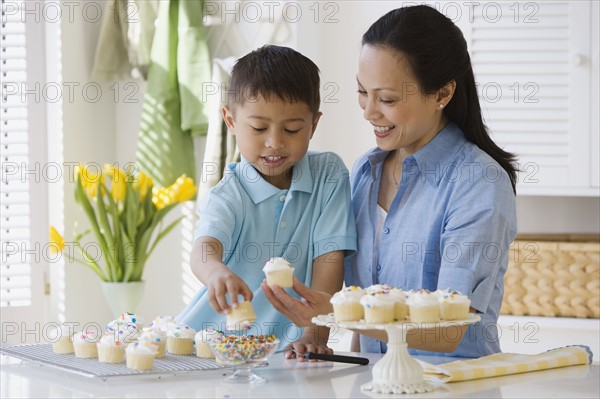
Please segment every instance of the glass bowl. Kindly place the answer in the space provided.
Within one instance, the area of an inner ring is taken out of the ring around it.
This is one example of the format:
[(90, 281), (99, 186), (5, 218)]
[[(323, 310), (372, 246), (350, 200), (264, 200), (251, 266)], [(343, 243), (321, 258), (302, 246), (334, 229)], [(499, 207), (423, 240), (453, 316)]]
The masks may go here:
[(262, 384), (268, 381), (266, 379), (257, 375), (252, 372), (252, 368), (258, 365), (265, 365), (266, 360), (277, 350), (280, 341), (273, 335), (227, 335), (220, 338), (216, 338), (208, 341), (209, 347), (219, 361), (226, 365), (234, 367), (234, 373), (223, 380), (227, 383), (241, 383)]

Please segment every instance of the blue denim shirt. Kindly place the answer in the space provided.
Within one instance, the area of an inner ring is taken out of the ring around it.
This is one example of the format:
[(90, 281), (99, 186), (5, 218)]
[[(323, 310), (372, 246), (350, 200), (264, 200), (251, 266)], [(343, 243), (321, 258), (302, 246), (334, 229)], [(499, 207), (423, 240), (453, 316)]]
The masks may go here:
[[(449, 288), (460, 291), (471, 299), (471, 305), (481, 315), (481, 322), (470, 326), (456, 351), (448, 356), (477, 357), (501, 351), (496, 325), (503, 296), (503, 277), (509, 260), (509, 247), (516, 234), (516, 200), (508, 175), (495, 160), (464, 137), (462, 132), (454, 123), (450, 123), (420, 150), (403, 160), (401, 181), (384, 223), (379, 251), (374, 248), (376, 233), (376, 210), (383, 163), (389, 153), (375, 148), (360, 157), (355, 164), (351, 176), (352, 202), (357, 224), (358, 252), (346, 260), (345, 284), (366, 287), (373, 284), (384, 283), (407, 290), (424, 288), (432, 291)], [(387, 350), (384, 344), (361, 335), (361, 351), (378, 352)], [(425, 351), (412, 351), (413, 354), (433, 354)]]

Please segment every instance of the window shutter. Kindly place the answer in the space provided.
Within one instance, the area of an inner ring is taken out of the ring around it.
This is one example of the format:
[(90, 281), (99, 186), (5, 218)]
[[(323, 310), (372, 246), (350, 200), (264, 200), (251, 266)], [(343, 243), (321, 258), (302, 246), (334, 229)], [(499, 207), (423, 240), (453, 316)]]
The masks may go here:
[(470, 35), (470, 50), (485, 120), (496, 143), (501, 147), (517, 155), (520, 169), (518, 192), (522, 194), (535, 194), (564, 195), (582, 193), (590, 187), (590, 121), (590, 69), (589, 65), (590, 45), (590, 2), (549, 1), (545, 2), (483, 2), (474, 7)]
[[(1, 222), (1, 256), (2, 260), (0, 268), (0, 304), (1, 308), (17, 306), (30, 306), (32, 297), (31, 260), (36, 258), (25, 251), (31, 250), (30, 189), (30, 178), (35, 177), (22, 172), (31, 169), (29, 154), (28, 105), (21, 97), (21, 89), (27, 81), (26, 40), (26, 27), (19, 14), (6, 15), (7, 2), (2, 0), (1, 60), (2, 64), (2, 112), (1, 135), (2, 140), (0, 154), (2, 161)], [(19, 6), (17, 2), (10, 2), (10, 7)]]

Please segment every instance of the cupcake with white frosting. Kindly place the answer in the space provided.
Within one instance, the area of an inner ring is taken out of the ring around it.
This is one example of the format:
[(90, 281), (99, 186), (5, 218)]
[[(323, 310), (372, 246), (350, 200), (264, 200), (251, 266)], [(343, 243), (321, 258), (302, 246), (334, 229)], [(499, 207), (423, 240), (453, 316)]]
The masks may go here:
[(368, 323), (388, 323), (393, 321), (394, 319), (395, 304), (394, 299), (388, 292), (380, 291), (375, 293), (365, 295), (361, 298), (360, 303), (363, 306), (365, 322)]
[(105, 328), (105, 332), (110, 333), (117, 334), (121, 342), (127, 343), (131, 343), (136, 341), (141, 333), (142, 329), (142, 319), (135, 313), (124, 312), (116, 319), (109, 322)]
[(150, 344), (155, 345), (157, 350), (156, 353), (156, 358), (160, 358), (165, 357), (167, 336), (166, 332), (163, 333), (158, 327), (146, 327), (148, 328), (143, 328), (143, 330), (139, 338), (138, 337), (138, 342), (146, 342)]
[(188, 326), (183, 324), (178, 324), (171, 327), (167, 333), (167, 342), (166, 349), (168, 353), (179, 355), (189, 355), (194, 353), (194, 339), (196, 331)]
[(53, 352), (59, 354), (66, 354), (74, 352), (73, 340), (73, 336), (74, 332), (73, 326), (61, 325), (54, 331), (57, 335), (57, 340), (52, 343)]
[(120, 335), (112, 332), (106, 332), (100, 339), (97, 343), (98, 360), (103, 363), (122, 363), (125, 358), (125, 347), (127, 346), (124, 342), (120, 341)]
[(293, 277), (294, 267), (285, 259), (281, 257), (274, 257), (267, 261), (263, 269), (266, 276), (266, 281), (269, 286), (278, 286), (282, 288), (291, 288), (293, 285)]
[(336, 321), (340, 322), (347, 321), (354, 321), (362, 319), (364, 315), (363, 307), (360, 302), (361, 299), (365, 294), (364, 290), (360, 287), (356, 286), (348, 286), (335, 293), (330, 300), (333, 307), (334, 316)]
[(149, 325), (148, 327), (151, 328), (156, 328), (166, 335), (167, 333), (172, 327), (177, 325), (177, 323), (172, 316), (156, 316)]
[(407, 298), (406, 294), (402, 289), (398, 288), (392, 288), (388, 291), (390, 296), (393, 300), (395, 305), (394, 310), (394, 319), (398, 321), (405, 321), (408, 316), (408, 306), (406, 303)]
[(410, 312), (410, 321), (416, 323), (432, 323), (440, 321), (440, 308), (437, 296), (431, 293), (428, 290), (425, 289), (416, 291), (410, 295), (406, 301)]
[(152, 369), (154, 362), (156, 351), (156, 346), (146, 342), (138, 342), (128, 345), (126, 352), (126, 362), (127, 368), (137, 370), (148, 370)]
[(194, 342), (195, 340), (196, 355), (197, 357), (206, 358), (215, 358), (214, 354), (211, 350), (208, 344), (210, 340), (222, 338), (224, 335), (222, 331), (211, 329), (203, 329), (198, 332), (195, 336)]
[(469, 298), (457, 291), (453, 291), (449, 290), (442, 291), (438, 296), (438, 300), (440, 308), (440, 315), (442, 320), (464, 320), (468, 318), (470, 305), (471, 302)]
[(73, 344), (75, 356), (79, 358), (96, 358), (98, 355), (97, 346), (97, 342), (100, 338), (98, 331), (94, 330), (84, 330), (86, 331), (79, 332), (73, 335)]

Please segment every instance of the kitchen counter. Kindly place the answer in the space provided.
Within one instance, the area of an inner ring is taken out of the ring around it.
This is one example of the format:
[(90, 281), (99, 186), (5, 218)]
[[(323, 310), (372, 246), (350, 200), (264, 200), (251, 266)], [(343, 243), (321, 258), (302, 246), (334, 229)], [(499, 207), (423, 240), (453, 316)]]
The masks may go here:
[[(363, 366), (326, 362), (301, 363), (294, 360), (286, 360), (282, 354), (276, 355), (271, 358), (267, 367), (256, 369), (255, 373), (268, 379), (268, 383), (260, 386), (224, 384), (222, 380), (227, 371), (222, 369), (175, 375), (119, 376), (106, 379), (83, 377), (49, 367), (23, 361), (2, 355), (0, 366), (0, 398), (35, 397), (121, 397), (134, 398), (167, 397), (171, 398), (190, 397), (228, 398), (239, 397), (259, 398), (282, 397), (290, 398), (303, 397), (311, 398), (352, 397), (389, 397), (393, 395), (372, 394), (360, 391), (361, 385), (370, 381), (372, 366), (381, 358), (381, 354), (359, 354), (339, 353), (367, 357), (371, 360), (369, 366)], [(438, 384), (432, 393), (395, 396), (402, 397), (465, 397), (546, 398), (552, 397), (569, 398), (600, 398), (600, 367), (596, 365), (569, 367), (465, 382)], [(416, 357), (431, 363), (440, 363), (440, 358)]]

